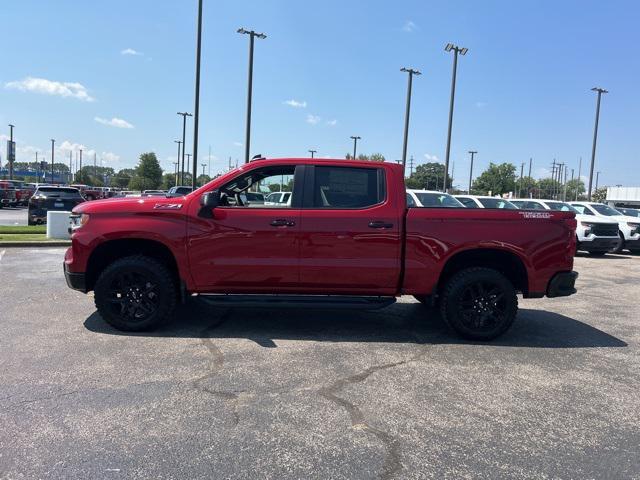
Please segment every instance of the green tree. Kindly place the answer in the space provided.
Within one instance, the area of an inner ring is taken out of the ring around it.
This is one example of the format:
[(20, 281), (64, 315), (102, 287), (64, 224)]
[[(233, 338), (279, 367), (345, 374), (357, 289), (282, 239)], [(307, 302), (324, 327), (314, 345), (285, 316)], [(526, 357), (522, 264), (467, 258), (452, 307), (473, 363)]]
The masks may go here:
[(209, 182), (211, 179), (208, 175), (204, 174), (205, 175), (202, 174), (197, 177), (196, 183), (198, 187), (201, 186), (202, 186)]
[(129, 183), (135, 174), (135, 169), (122, 169), (117, 172), (114, 176), (112, 180), (112, 184), (117, 187), (125, 189), (129, 188)]
[(140, 160), (135, 170), (135, 174), (129, 183), (129, 188), (133, 190), (139, 190), (156, 189), (160, 187), (162, 183), (162, 170), (158, 161), (155, 153), (151, 152), (140, 154)]
[[(412, 175), (408, 178), (405, 181), (407, 188), (433, 190), (442, 189), (443, 185), (444, 169), (444, 165), (436, 162), (429, 162), (429, 163), (418, 165)], [(449, 175), (447, 184), (451, 186), (452, 179)]]
[(604, 202), (606, 199), (607, 191), (607, 187), (600, 187), (593, 192), (592, 197), (592, 201), (597, 202)]
[(567, 194), (566, 196), (567, 200), (573, 200), (578, 199), (582, 197), (586, 191), (584, 182), (580, 179), (575, 178), (577, 179), (569, 180), (566, 185), (567, 187)]
[(165, 190), (167, 190), (176, 185), (176, 174), (174, 173), (164, 173), (162, 177), (162, 181), (161, 188)]
[(484, 195), (491, 193), (491, 195), (501, 195), (510, 192), (515, 192), (516, 188), (516, 167), (510, 163), (495, 164), (491, 162), (488, 167), (474, 182), (472, 189), (473, 193)]
[(533, 197), (537, 197), (538, 187), (538, 183), (535, 179), (531, 177), (526, 176), (521, 179), (517, 177), (516, 181), (514, 195), (517, 195), (519, 190), (519, 197), (524, 198)]
[(376, 162), (384, 162), (385, 160), (385, 156), (380, 153), (374, 153), (369, 156), (369, 161)]

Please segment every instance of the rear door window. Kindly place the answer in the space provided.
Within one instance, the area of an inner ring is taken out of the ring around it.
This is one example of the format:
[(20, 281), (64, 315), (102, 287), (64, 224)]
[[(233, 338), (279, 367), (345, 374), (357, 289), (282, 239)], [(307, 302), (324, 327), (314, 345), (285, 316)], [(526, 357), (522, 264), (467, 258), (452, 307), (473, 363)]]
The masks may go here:
[(384, 174), (384, 170), (379, 168), (336, 167), (330, 166), (316, 166), (314, 170), (312, 204), (312, 208), (339, 209), (359, 209), (373, 206), (382, 203), (386, 198)]

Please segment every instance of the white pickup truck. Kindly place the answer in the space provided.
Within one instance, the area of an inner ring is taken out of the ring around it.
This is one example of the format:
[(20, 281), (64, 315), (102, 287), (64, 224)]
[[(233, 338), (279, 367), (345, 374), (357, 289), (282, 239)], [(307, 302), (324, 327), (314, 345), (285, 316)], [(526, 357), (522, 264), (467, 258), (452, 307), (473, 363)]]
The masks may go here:
[(589, 214), (585, 214), (577, 208), (567, 203), (555, 200), (523, 199), (512, 199), (511, 203), (522, 209), (537, 210), (574, 211), (576, 214), (577, 226), (576, 230), (577, 244), (577, 250), (587, 251), (591, 255), (598, 256), (606, 254), (608, 252), (617, 251), (620, 243), (620, 238), (618, 234), (618, 223), (615, 221)]
[(640, 252), (640, 218), (625, 215), (608, 205), (594, 202), (571, 202), (571, 205), (582, 214), (588, 216), (589, 219), (599, 218), (617, 222), (619, 229), (619, 241), (616, 252), (626, 249), (632, 252)]

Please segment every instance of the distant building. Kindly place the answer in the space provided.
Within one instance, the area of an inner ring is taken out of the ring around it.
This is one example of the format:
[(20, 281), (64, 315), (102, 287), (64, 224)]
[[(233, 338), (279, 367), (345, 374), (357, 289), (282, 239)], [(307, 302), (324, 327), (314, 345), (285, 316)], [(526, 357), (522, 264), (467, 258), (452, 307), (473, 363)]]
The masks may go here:
[(607, 192), (606, 201), (610, 206), (629, 207), (635, 208), (640, 207), (640, 187), (607, 187)]

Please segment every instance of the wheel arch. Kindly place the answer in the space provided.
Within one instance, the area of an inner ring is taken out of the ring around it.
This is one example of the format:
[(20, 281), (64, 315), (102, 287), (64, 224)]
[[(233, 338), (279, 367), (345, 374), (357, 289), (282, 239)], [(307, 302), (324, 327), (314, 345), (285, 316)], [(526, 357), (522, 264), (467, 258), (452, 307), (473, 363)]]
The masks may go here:
[(87, 291), (93, 290), (95, 283), (103, 270), (114, 261), (118, 259), (133, 255), (141, 255), (156, 259), (167, 266), (175, 280), (175, 285), (181, 285), (181, 280), (177, 262), (175, 257), (171, 249), (161, 242), (156, 240), (137, 238), (126, 238), (120, 239), (107, 240), (94, 248), (87, 262), (86, 273), (86, 285)]
[(467, 268), (476, 267), (481, 267), (490, 268), (498, 271), (511, 281), (517, 291), (521, 292), (526, 296), (529, 292), (529, 285), (527, 269), (522, 259), (516, 254), (510, 251), (494, 248), (480, 248), (464, 250), (453, 255), (446, 262), (440, 274), (436, 291), (440, 292), (450, 278), (458, 272)]

